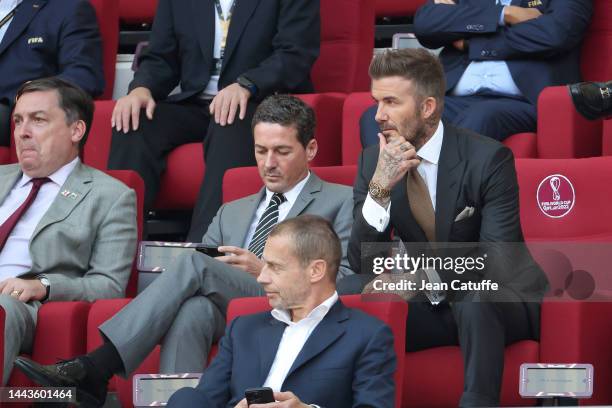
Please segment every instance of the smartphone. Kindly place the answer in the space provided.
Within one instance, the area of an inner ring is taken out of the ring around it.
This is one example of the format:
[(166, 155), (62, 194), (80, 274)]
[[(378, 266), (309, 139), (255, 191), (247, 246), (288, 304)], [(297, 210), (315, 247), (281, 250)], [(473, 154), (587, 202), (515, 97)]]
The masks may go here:
[(262, 387), (258, 388), (250, 388), (245, 390), (245, 396), (249, 407), (252, 404), (263, 404), (268, 403), (275, 402), (272, 389), (268, 387)]
[(219, 252), (217, 247), (212, 247), (198, 246), (197, 248), (196, 246), (195, 250), (211, 257), (217, 257), (223, 255), (223, 254)]

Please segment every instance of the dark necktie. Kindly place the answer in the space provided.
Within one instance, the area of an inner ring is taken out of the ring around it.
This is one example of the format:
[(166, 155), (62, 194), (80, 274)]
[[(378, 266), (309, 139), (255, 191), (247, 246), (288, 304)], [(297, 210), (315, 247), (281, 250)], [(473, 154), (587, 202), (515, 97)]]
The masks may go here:
[(435, 241), (435, 213), (426, 183), (425, 182), (416, 168), (414, 168), (408, 173), (407, 180), (407, 193), (411, 211), (418, 224), (423, 230), (429, 242)]
[(14, 228), (19, 220), (28, 209), (34, 201), (42, 185), (52, 180), (48, 178), (31, 178), (32, 187), (30, 192), (26, 199), (4, 223), (0, 227), (0, 250), (1, 252), (11, 232)]
[(261, 258), (266, 240), (272, 228), (278, 223), (279, 205), (287, 200), (284, 195), (280, 193), (274, 193), (265, 211), (258, 222), (256, 229), (249, 245), (248, 250), (253, 253), (258, 257)]

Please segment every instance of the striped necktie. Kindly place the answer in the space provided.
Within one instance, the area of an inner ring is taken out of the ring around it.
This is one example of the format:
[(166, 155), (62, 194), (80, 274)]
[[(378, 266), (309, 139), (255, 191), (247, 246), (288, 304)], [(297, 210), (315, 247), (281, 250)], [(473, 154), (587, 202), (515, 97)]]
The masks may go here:
[(285, 202), (286, 200), (285, 196), (281, 193), (274, 193), (265, 211), (258, 222), (256, 229), (249, 245), (248, 250), (253, 253), (258, 257), (261, 258), (266, 240), (271, 230), (278, 222), (279, 207), (281, 203)]

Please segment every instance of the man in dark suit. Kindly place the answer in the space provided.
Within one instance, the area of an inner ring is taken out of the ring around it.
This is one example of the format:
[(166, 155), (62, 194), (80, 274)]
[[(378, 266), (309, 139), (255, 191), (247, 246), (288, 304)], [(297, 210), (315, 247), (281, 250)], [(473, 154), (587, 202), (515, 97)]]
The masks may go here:
[(393, 374), (396, 365), (393, 349), (393, 338), (389, 328), (378, 320), (359, 311), (344, 307), (335, 290), (337, 272), (341, 257), (340, 241), (329, 222), (318, 216), (304, 215), (279, 223), (270, 234), (265, 246), (263, 257), (265, 264), (257, 280), (262, 286), (274, 311), (239, 317), (233, 320), (220, 344), (219, 352), (196, 388), (185, 388), (172, 395), (168, 407), (227, 407), (246, 408), (244, 389), (263, 386), (272, 388), (277, 403), (262, 405), (268, 407), (330, 407), (339, 408), (360, 407), (381, 408), (394, 406), (394, 387)]
[[(443, 119), (459, 127), (467, 128), (500, 141), (516, 133), (535, 132), (537, 120), (536, 107), (539, 94), (545, 87), (561, 85), (580, 81), (580, 45), (592, 14), (592, 0), (430, 0), (415, 13), (414, 26), (416, 37), (427, 48), (434, 49), (444, 47), (440, 55), (446, 74), (446, 95)], [(365, 115), (369, 120), (361, 126), (368, 145), (377, 142), (374, 120), (375, 108), (371, 108)]]
[[(484, 249), (489, 254), (484, 272), (462, 273), (451, 268), (424, 271), (429, 283), (458, 281), (473, 284), (490, 280), (499, 285), (499, 291), (446, 289), (442, 294), (428, 290), (408, 290), (399, 293), (411, 302), (407, 327), (407, 352), (435, 346), (460, 344), (465, 362), (465, 387), (460, 406), (495, 406), (499, 404), (505, 345), (521, 339), (536, 338), (539, 332), (539, 302), (547, 285), (543, 273), (520, 244), (523, 240), (519, 216), (518, 188), (512, 152), (500, 143), (441, 121), (444, 101), (444, 71), (438, 59), (425, 50), (390, 51), (375, 57), (370, 67), (373, 97), (377, 104), (376, 119), (380, 126), (379, 145), (366, 148), (361, 155), (354, 191), (354, 223), (349, 246), (349, 260), (355, 273), (354, 286), (339, 292), (358, 291), (366, 284), (364, 292), (378, 292), (382, 282), (391, 282), (393, 277), (387, 273), (374, 278), (369, 260), (362, 250), (362, 243), (390, 241), (392, 232), (412, 250), (411, 243), (428, 242), (434, 249), (443, 247), (441, 243), (474, 242), (482, 245), (467, 254), (475, 257)], [(414, 257), (421, 254), (420, 250), (408, 253)]]
[[(346, 253), (352, 222), (352, 191), (350, 187), (324, 182), (308, 169), (308, 164), (316, 155), (317, 143), (314, 137), (315, 119), (313, 110), (297, 97), (283, 95), (267, 97), (259, 106), (253, 120), (256, 159), (260, 175), (265, 185), (258, 193), (223, 205), (211, 223), (202, 241), (206, 246), (218, 248), (225, 256), (213, 258), (196, 251), (179, 258), (137, 297), (112, 318), (99, 327), (106, 341), (102, 347), (86, 356), (53, 366), (29, 369), (34, 379), (49, 384), (63, 383), (77, 385), (99, 402), (104, 402), (107, 381), (115, 373), (127, 375), (135, 370), (161, 340), (160, 370), (164, 373), (202, 372), (212, 344), (222, 336), (225, 325), (225, 311), (230, 300), (239, 297), (264, 295), (263, 289), (256, 280), (264, 265), (260, 255), (269, 232), (276, 222), (303, 214), (314, 214), (328, 219), (341, 240), (342, 256), (339, 265), (338, 278), (352, 274), (348, 264)], [(43, 370), (51, 373), (42, 378), (35, 373)]]
[(0, 3), (0, 21), (4, 22), (0, 27), (0, 71), (2, 75), (0, 82), (0, 146), (8, 146), (10, 137), (10, 115), (17, 89), (26, 81), (49, 76), (58, 76), (79, 86), (92, 96), (101, 94), (104, 87), (104, 79), (102, 67), (102, 45), (95, 11), (88, 0), (5, 0)]
[[(161, 0), (158, 6), (148, 49), (130, 86), (130, 93), (117, 102), (112, 116), (113, 136), (108, 167), (116, 169), (134, 169), (143, 177), (146, 186), (145, 205), (151, 206), (159, 190), (159, 179), (165, 168), (165, 157), (171, 150), (185, 143), (204, 141), (206, 173), (194, 211), (188, 240), (198, 243), (221, 203), (221, 187), (223, 174), (228, 168), (253, 165), (251, 119), (258, 102), (272, 93), (296, 93), (313, 92), (310, 70), (319, 53), (320, 30), (319, 0), (213, 0), (196, 1), (186, 0)], [(180, 84), (180, 92), (170, 95), (171, 91)]]

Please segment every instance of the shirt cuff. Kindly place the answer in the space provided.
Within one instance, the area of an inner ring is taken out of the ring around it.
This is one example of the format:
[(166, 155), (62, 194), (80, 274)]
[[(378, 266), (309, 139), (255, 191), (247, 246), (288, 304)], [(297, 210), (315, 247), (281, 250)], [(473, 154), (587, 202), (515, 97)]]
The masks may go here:
[(380, 233), (385, 231), (389, 223), (391, 202), (389, 202), (389, 206), (386, 209), (379, 204), (368, 194), (362, 208), (362, 214), (367, 223), (374, 228)]
[(507, 6), (504, 6), (501, 11), (500, 16), (498, 23), (499, 26), (505, 26), (505, 24), (504, 13)]

